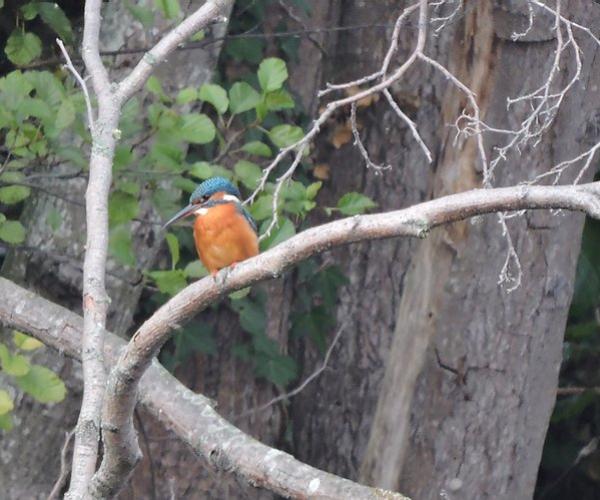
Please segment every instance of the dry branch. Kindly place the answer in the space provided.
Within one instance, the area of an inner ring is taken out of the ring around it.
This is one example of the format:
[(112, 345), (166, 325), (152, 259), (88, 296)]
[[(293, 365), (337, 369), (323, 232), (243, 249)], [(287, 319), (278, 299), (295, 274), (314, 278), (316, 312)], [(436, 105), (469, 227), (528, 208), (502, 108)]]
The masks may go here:
[[(187, 389), (155, 361), (142, 378), (139, 389), (141, 404), (184, 442), (216, 469), (237, 474), (254, 486), (268, 489), (287, 498), (357, 499), (384, 499), (407, 500), (405, 496), (380, 489), (367, 487), (311, 467), (295, 459), (291, 455), (264, 445), (241, 431), (221, 417), (214, 409), (210, 400)], [(81, 337), (83, 321), (80, 316), (37, 295), (24, 289), (8, 280), (0, 277), (0, 295), (7, 298), (0, 302), (0, 323), (25, 331), (52, 347), (76, 359), (81, 359)], [(120, 351), (125, 347), (125, 342), (115, 335), (105, 331), (105, 359), (108, 366), (114, 364)]]
[(172, 298), (154, 313), (134, 335), (109, 376), (108, 392), (112, 396), (105, 404), (103, 414), (103, 427), (105, 434), (119, 433), (119, 454), (113, 458), (121, 469), (121, 473), (134, 468), (141, 454), (133, 425), (133, 412), (137, 399), (138, 382), (164, 343), (175, 329), (222, 296), (257, 282), (279, 276), (287, 268), (311, 256), (336, 246), (364, 240), (402, 236), (423, 237), (434, 227), (481, 214), (539, 208), (564, 209), (582, 211), (595, 218), (600, 218), (600, 182), (577, 186), (528, 186), (474, 190), (444, 197), (397, 211), (346, 218), (306, 230), (268, 251), (239, 264), (235, 268), (222, 270), (215, 281), (209, 277), (191, 284)]

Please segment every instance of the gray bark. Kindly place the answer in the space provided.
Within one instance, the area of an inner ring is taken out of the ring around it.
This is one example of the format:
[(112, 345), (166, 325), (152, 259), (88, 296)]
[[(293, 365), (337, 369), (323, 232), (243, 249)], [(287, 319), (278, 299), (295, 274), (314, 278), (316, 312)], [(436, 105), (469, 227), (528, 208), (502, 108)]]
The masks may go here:
[[(583, 220), (582, 216), (534, 213), (509, 223), (524, 273), (522, 287), (509, 295), (496, 285), (498, 269), (502, 266), (506, 250), (494, 218), (486, 218), (478, 225), (458, 225), (425, 243), (412, 276), (416, 283), (424, 267), (434, 276), (446, 276), (441, 286), (429, 290), (421, 307), (409, 307), (408, 289), (403, 296), (362, 477), (383, 486), (399, 485), (407, 494), (419, 499), (448, 498), (485, 498), (524, 499), (532, 497), (547, 426), (553, 408), (562, 352), (562, 341), (571, 298)], [(494, 10), (484, 3), (465, 19), (465, 29), (457, 32), (450, 60), (457, 67), (469, 52), (490, 46), (489, 56), (472, 68), (471, 78), (486, 72), (486, 121), (506, 127), (518, 121), (506, 118), (505, 103), (508, 96), (518, 95), (537, 86), (547, 73), (556, 44), (552, 37), (535, 36), (530, 42), (515, 43), (503, 35), (518, 28), (523, 17), (504, 9)], [(594, 126), (600, 95), (587, 83), (597, 81), (600, 69), (592, 54), (598, 49), (583, 36), (584, 66), (581, 80), (565, 102), (552, 129), (540, 147), (512, 156), (499, 173), (497, 183), (507, 185), (535, 176), (552, 165), (575, 156), (599, 139)], [(598, 21), (598, 9), (583, 2), (570, 2), (564, 7), (570, 18), (593, 27)], [(439, 165), (439, 189), (446, 192), (456, 177), (450, 161)], [(414, 387), (398, 370), (410, 355), (413, 364), (421, 365)], [(409, 339), (421, 331), (430, 339), (428, 345), (412, 349)], [(398, 405), (397, 391), (411, 393), (406, 405)], [(561, 180), (567, 182), (575, 177), (576, 170)], [(570, 78), (563, 72), (563, 86)], [(494, 26), (495, 32), (488, 32), (485, 26)], [(568, 67), (574, 71), (574, 60)]]
[[(583, 217), (535, 213), (508, 222), (525, 273), (520, 289), (509, 295), (496, 284), (507, 250), (496, 219), (490, 216), (474, 224), (468, 222), (437, 230), (423, 244), (401, 241), (358, 245), (334, 253), (351, 280), (341, 296), (338, 318), (351, 320), (328, 370), (293, 403), (296, 456), (330, 471), (402, 492), (415, 498), (531, 498), (557, 381), (564, 327), (569, 305)], [(331, 165), (332, 181), (323, 198), (329, 205), (350, 189), (367, 193), (385, 210), (480, 185), (481, 177), (472, 142), (455, 150), (448, 127), (465, 104), (464, 97), (436, 74), (419, 67), (394, 93), (404, 109), (408, 109), (436, 159), (430, 170), (407, 131), (381, 102), (365, 111), (365, 142), (377, 163), (392, 163), (393, 169), (380, 178), (365, 170), (362, 161), (349, 144), (336, 151), (325, 142), (316, 153)], [(491, 2), (481, 2), (466, 9), (466, 13), (428, 44), (428, 53), (446, 65), (477, 93), (486, 121), (499, 126), (514, 126), (519, 117), (507, 121), (505, 99), (537, 87), (547, 73), (555, 42), (544, 18), (524, 41), (514, 43), (509, 34), (524, 27), (524, 17), (503, 4), (494, 10)], [(510, 159), (498, 172), (496, 185), (508, 185), (531, 177), (558, 162), (575, 156), (597, 140), (596, 113), (599, 93), (586, 83), (597, 81), (598, 64), (593, 64), (594, 45), (583, 37), (578, 37), (587, 56), (582, 77), (542, 145)], [(352, 32), (340, 35), (324, 80), (337, 82), (367, 74), (377, 68), (387, 41), (381, 34)], [(346, 3), (338, 21), (343, 24), (392, 22), (399, 9), (397, 2)], [(582, 2), (569, 2), (562, 11), (593, 27), (597, 8)], [(406, 56), (415, 33), (408, 27), (402, 35), (401, 58)], [(307, 347), (305, 373), (311, 373), (319, 358)]]

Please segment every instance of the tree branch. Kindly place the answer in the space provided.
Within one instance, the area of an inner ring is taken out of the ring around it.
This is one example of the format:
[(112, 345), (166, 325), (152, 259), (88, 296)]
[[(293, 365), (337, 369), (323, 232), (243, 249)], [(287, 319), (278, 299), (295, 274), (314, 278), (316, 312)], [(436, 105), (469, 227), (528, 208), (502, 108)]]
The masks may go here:
[(83, 302), (84, 324), (82, 340), (84, 387), (82, 404), (76, 428), (72, 462), (71, 482), (66, 498), (79, 499), (84, 497), (96, 468), (100, 435), (100, 419), (106, 382), (103, 358), (104, 331), (109, 301), (105, 287), (105, 274), (108, 243), (108, 202), (112, 173), (112, 163), (116, 142), (114, 131), (117, 127), (119, 118), (119, 108), (112, 99), (108, 74), (100, 58), (98, 45), (101, 20), (101, 0), (87, 0), (85, 4), (82, 55), (97, 97), (99, 109), (98, 118), (92, 129), (92, 150), (90, 158), (88, 186), (86, 192), (86, 250), (83, 268)]
[[(291, 455), (264, 445), (241, 431), (221, 417), (213, 408), (209, 399), (186, 388), (155, 361), (142, 378), (139, 389), (141, 404), (161, 422), (214, 468), (237, 474), (254, 486), (268, 489), (287, 498), (354, 499), (381, 499), (408, 500), (402, 495), (379, 489), (367, 487), (311, 467), (295, 459)], [(0, 323), (24, 331), (63, 353), (76, 359), (81, 359), (81, 335), (84, 321), (77, 314), (50, 302), (4, 278), (0, 278), (0, 295), (7, 299), (0, 301)], [(114, 364), (120, 351), (126, 346), (125, 341), (105, 330), (105, 359), (108, 366)]]
[(125, 102), (140, 88), (149, 77), (157, 64), (161, 62), (184, 41), (198, 31), (217, 19), (227, 8), (232, 0), (208, 0), (197, 10), (185, 19), (165, 36), (151, 49), (146, 53), (130, 73), (119, 85), (117, 96), (120, 102)]
[(149, 318), (134, 335), (109, 376), (106, 400), (102, 415), (105, 438), (115, 442), (106, 451), (106, 459), (112, 461), (121, 473), (133, 469), (140, 454), (132, 417), (137, 398), (137, 387), (140, 379), (172, 331), (222, 296), (260, 281), (276, 277), (293, 264), (333, 247), (358, 241), (402, 236), (423, 237), (434, 227), (485, 213), (544, 208), (557, 208), (582, 211), (595, 218), (600, 218), (600, 182), (577, 186), (526, 186), (473, 190), (440, 198), (397, 211), (346, 218), (306, 230), (268, 251), (239, 264), (235, 268), (222, 270), (215, 281), (209, 277), (191, 284), (168, 301)]

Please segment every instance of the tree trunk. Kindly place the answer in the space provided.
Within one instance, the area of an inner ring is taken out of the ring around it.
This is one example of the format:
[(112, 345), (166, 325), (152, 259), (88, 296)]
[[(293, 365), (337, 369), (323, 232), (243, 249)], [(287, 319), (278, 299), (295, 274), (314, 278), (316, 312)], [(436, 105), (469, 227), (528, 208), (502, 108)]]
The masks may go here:
[[(464, 223), (437, 230), (416, 253), (400, 305), (394, 335), (361, 476), (366, 482), (400, 490), (415, 498), (491, 498), (524, 499), (532, 497), (546, 430), (554, 403), (561, 358), (563, 336), (572, 292), (584, 216), (533, 212), (509, 221), (509, 227), (522, 268), (523, 282), (517, 290), (509, 294), (496, 283), (508, 250), (495, 216), (486, 217), (476, 224)], [(557, 41), (543, 29), (547, 20), (540, 16), (529, 39), (514, 43), (509, 35), (522, 27), (523, 18), (517, 13), (493, 8), (492, 2), (481, 2), (465, 16), (446, 55), (450, 68), (477, 93), (487, 123), (507, 129), (524, 119), (516, 111), (507, 119), (506, 98), (521, 95), (539, 86), (548, 73)], [(532, 178), (561, 161), (572, 158), (598, 140), (597, 131), (589, 132), (600, 97), (597, 91), (580, 84), (564, 102), (556, 121), (538, 148), (525, 148), (520, 156), (513, 154), (498, 168), (496, 184), (509, 185)], [(472, 187), (482, 181), (474, 159), (474, 144), (467, 142), (462, 148), (452, 149), (450, 136), (444, 142), (435, 177), (434, 196)], [(584, 63), (581, 82), (596, 81), (600, 66), (593, 61), (594, 45), (583, 37)], [(463, 105), (462, 97), (451, 89), (443, 97), (444, 123), (452, 123)], [(572, 1), (565, 11), (590, 26), (594, 8)], [(575, 68), (574, 60), (562, 75), (565, 86)], [(577, 173), (574, 169), (562, 178), (562, 182), (572, 181)], [(503, 142), (488, 140), (488, 152)]]
[[(295, 451), (298, 457), (326, 470), (399, 491), (419, 499), (457, 494), (461, 498), (531, 498), (556, 386), (564, 328), (570, 300), (583, 217), (539, 212), (508, 220), (509, 228), (523, 268), (523, 282), (517, 291), (508, 294), (497, 282), (508, 249), (495, 216), (435, 230), (424, 243), (393, 241), (356, 245), (334, 253), (351, 282), (341, 293), (337, 324), (348, 324), (326, 372), (293, 401)], [(420, 133), (435, 157), (430, 169), (406, 128), (381, 101), (363, 112), (365, 143), (376, 163), (391, 163), (392, 169), (379, 177), (369, 170), (350, 143), (337, 150), (325, 141), (318, 145), (318, 160), (329, 163), (332, 179), (321, 200), (329, 206), (350, 189), (367, 193), (385, 210), (409, 205), (424, 199), (480, 186), (482, 179), (472, 140), (454, 148), (450, 127), (465, 105), (465, 99), (447, 80), (421, 65), (393, 90), (397, 100), (417, 123)], [(465, 13), (429, 42), (427, 51), (476, 91), (486, 121), (496, 126), (513, 126), (521, 120), (506, 117), (506, 98), (537, 88), (547, 74), (556, 43), (547, 16), (539, 16), (529, 36), (516, 44), (509, 36), (522, 28), (527, 17), (489, 1), (466, 6)], [(596, 128), (592, 128), (598, 95), (592, 87), (577, 86), (540, 147), (509, 158), (497, 171), (496, 185), (508, 185), (531, 178), (560, 161), (573, 157), (595, 142)], [(356, 78), (376, 70), (389, 41), (381, 32), (359, 33), (353, 30), (340, 35), (322, 84)], [(330, 19), (328, 25), (392, 23), (402, 7), (393, 2), (345, 3), (338, 19)], [(597, 65), (592, 68), (593, 43), (579, 35), (586, 56), (581, 82), (595, 81)], [(589, 26), (594, 7), (572, 2), (562, 10)], [(415, 41), (414, 22), (402, 30), (400, 60), (405, 59)], [(306, 345), (305, 374), (313, 371), (321, 358)], [(496, 142), (486, 142), (489, 155)], [(561, 180), (573, 180), (575, 173)]]

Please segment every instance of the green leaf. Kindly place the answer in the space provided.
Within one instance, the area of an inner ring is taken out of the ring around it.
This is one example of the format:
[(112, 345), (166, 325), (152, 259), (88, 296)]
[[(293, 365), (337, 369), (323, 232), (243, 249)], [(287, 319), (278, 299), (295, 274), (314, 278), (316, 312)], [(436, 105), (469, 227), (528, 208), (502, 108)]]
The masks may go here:
[(59, 130), (65, 129), (71, 125), (74, 121), (76, 116), (76, 112), (74, 104), (72, 100), (68, 99), (64, 99), (61, 104), (57, 112), (56, 117), (54, 124)]
[(148, 79), (146, 83), (146, 89), (150, 92), (160, 97), (164, 97), (165, 95), (160, 81), (155, 75), (151, 75)]
[(70, 21), (62, 9), (55, 2), (31, 2), (33, 3), (28, 5), (34, 5), (44, 23), (48, 25), (67, 45), (73, 41), (73, 34)]
[(181, 12), (180, 7), (179, 0), (155, 0), (155, 4), (161, 11), (163, 15), (166, 19), (173, 19), (178, 18)]
[(257, 364), (256, 370), (256, 374), (265, 378), (276, 385), (285, 386), (291, 383), (297, 376), (297, 369), (296, 362), (291, 357), (282, 355), (277, 355), (275, 356), (271, 356), (264, 362)]
[(115, 150), (113, 165), (113, 170), (117, 171), (121, 169), (130, 165), (134, 157), (134, 154), (130, 146), (124, 145), (118, 145)]
[(137, 197), (131, 195), (131, 194), (121, 191), (116, 191), (111, 194), (109, 201), (109, 221), (111, 226), (115, 226), (131, 220), (137, 216), (139, 211), (139, 203)]
[(4, 223), (6, 220), (6, 216), (2, 213), (0, 211), (0, 224)]
[(211, 103), (220, 115), (227, 111), (229, 104), (229, 100), (226, 91), (220, 85), (214, 84), (203, 84), (200, 89), (198, 96), (201, 100)]
[(180, 137), (187, 142), (199, 144), (206, 144), (212, 142), (216, 135), (216, 130), (214, 124), (206, 114), (190, 113), (182, 117), (182, 125), (180, 131)]
[(48, 120), (54, 115), (48, 104), (42, 100), (37, 98), (25, 98), (19, 104), (16, 111), (17, 118), (19, 121), (23, 121), (31, 117), (35, 117), (44, 120)]
[(258, 38), (245, 38), (243, 39), (235, 39), (229, 40), (227, 44), (225, 44), (225, 50), (226, 54), (239, 61), (245, 61), (253, 65), (257, 64), (261, 61), (265, 45), (264, 41)]
[(145, 28), (151, 28), (154, 24), (154, 14), (151, 8), (145, 7), (135, 5), (128, 1), (127, 0), (124, 4), (126, 8), (132, 15), (135, 19), (142, 23)]
[(236, 82), (231, 88), (229, 92), (230, 109), (233, 114), (238, 114), (253, 109), (260, 103), (261, 99), (260, 94), (251, 86), (245, 82)]
[(300, 127), (287, 124), (284, 124), (273, 127), (269, 133), (270, 140), (278, 147), (282, 149), (296, 143), (301, 140), (304, 136), (303, 130)]
[[(0, 78), (0, 90), (2, 93), (0, 96), (4, 105), (9, 108), (14, 110), (19, 106), (23, 99), (29, 96), (34, 87), (28, 80), (30, 79), (32, 75), (37, 75), (40, 80), (45, 73), (46, 72), (26, 72), (27, 78), (25, 78), (22, 72), (18, 70), (9, 73), (6, 77)], [(39, 95), (39, 91), (36, 85), (36, 91)]]
[(111, 229), (109, 237), (109, 252), (117, 261), (124, 265), (133, 267), (136, 263), (136, 259), (132, 247), (132, 243), (131, 230), (128, 225), (125, 224)]
[(187, 87), (181, 90), (180, 90), (176, 98), (176, 103), (180, 105), (186, 104), (195, 100), (198, 98), (198, 93), (195, 88)]
[(286, 109), (290, 109), (294, 108), (295, 104), (293, 98), (287, 91), (281, 89), (267, 94), (266, 99), (266, 105), (270, 111), (276, 111)]
[(263, 194), (252, 204), (249, 210), (252, 216), (255, 220), (259, 222), (272, 216), (273, 196), (270, 194)]
[(16, 354), (11, 354), (7, 347), (3, 344), (0, 343), (0, 361), (2, 365), (2, 370), (6, 373), (13, 376), (22, 376), (27, 374), (30, 370), (30, 364), (27, 358), (22, 355)]
[(261, 87), (265, 93), (274, 91), (280, 89), (283, 84), (288, 77), (288, 74), (285, 62), (278, 58), (267, 58), (261, 62), (258, 71), (258, 79)]
[(306, 191), (306, 198), (310, 200), (313, 200), (322, 186), (322, 182), (318, 181), (307, 186)]
[(4, 415), (0, 415), (0, 429), (6, 431), (8, 431), (12, 429), (13, 425), (11, 415), (12, 414), (8, 413)]
[(245, 160), (241, 160), (236, 163), (234, 167), (234, 171), (244, 186), (250, 189), (255, 189), (258, 185), (258, 183), (262, 175), (262, 171), (260, 167), (256, 164)]
[(264, 157), (272, 157), (272, 152), (268, 145), (260, 141), (253, 141), (248, 143), (247, 143), (242, 146), (242, 151), (246, 152), (252, 155)]
[(26, 65), (41, 55), (42, 45), (39, 37), (32, 33), (23, 32), (17, 28), (12, 33), (8, 39), (4, 50), (10, 61), (16, 65)]
[(25, 199), (29, 196), (31, 191), (29, 187), (23, 186), (8, 186), (0, 188), (0, 202), (9, 205), (15, 204)]
[(63, 400), (66, 394), (66, 388), (62, 380), (53, 372), (47, 368), (39, 365), (32, 365), (28, 373), (24, 376), (15, 378), (16, 383), (22, 390), (30, 395), (38, 401), (44, 403), (59, 402)]
[(344, 194), (338, 202), (337, 207), (342, 214), (347, 215), (355, 215), (364, 213), (368, 209), (376, 207), (376, 203), (368, 197), (362, 194), (354, 192)]
[(229, 294), (229, 298), (232, 300), (239, 300), (246, 297), (249, 293), (251, 289), (251, 287), (247, 287), (240, 290), (238, 290)]
[(161, 292), (171, 296), (175, 295), (187, 285), (186, 277), (183, 270), (171, 270), (169, 271), (152, 271), (147, 273), (150, 278), (154, 281)]
[(46, 218), (46, 223), (50, 226), (53, 231), (57, 231), (61, 225), (62, 221), (62, 216), (60, 212), (53, 208), (48, 211)]
[(0, 390), (0, 416), (4, 415), (13, 410), (14, 406), (12, 399), (8, 393), (8, 392), (4, 390)]
[(18, 349), (25, 351), (32, 351), (37, 349), (45, 345), (40, 341), (21, 332), (14, 330), (13, 333), (13, 342)]
[(184, 271), (184, 275), (188, 278), (201, 279), (209, 274), (202, 262), (198, 260), (194, 260), (186, 265)]
[[(296, 231), (293, 223), (288, 218), (280, 219), (279, 226), (274, 228), (271, 233), (270, 236), (262, 240), (260, 244), (261, 251), (271, 248), (295, 235)], [(265, 231), (269, 224), (269, 221), (265, 221), (261, 227), (261, 234)]]
[(171, 255), (172, 265), (172, 269), (176, 269), (175, 268), (180, 258), (179, 242), (176, 236), (171, 233), (167, 233), (166, 238), (167, 244)]
[(20, 222), (8, 220), (0, 224), (0, 239), (8, 243), (13, 244), (18, 244), (24, 241), (26, 234), (25, 229)]
[(197, 162), (192, 165), (189, 170), (190, 175), (203, 180), (209, 178), (213, 176), (213, 170), (210, 164), (206, 162)]

